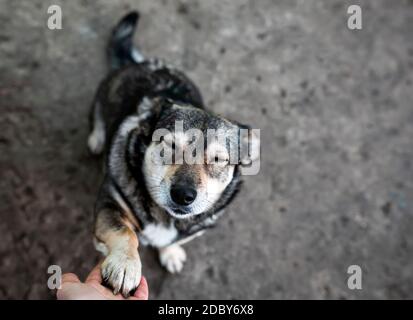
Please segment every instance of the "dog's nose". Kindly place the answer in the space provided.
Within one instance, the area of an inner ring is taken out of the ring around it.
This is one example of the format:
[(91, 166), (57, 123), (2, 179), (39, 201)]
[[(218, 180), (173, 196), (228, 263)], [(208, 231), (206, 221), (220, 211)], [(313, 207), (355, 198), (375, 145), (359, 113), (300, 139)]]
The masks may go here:
[(186, 206), (192, 203), (195, 199), (197, 195), (197, 193), (195, 189), (186, 185), (182, 184), (176, 184), (172, 186), (171, 191), (171, 197), (172, 199), (176, 204)]

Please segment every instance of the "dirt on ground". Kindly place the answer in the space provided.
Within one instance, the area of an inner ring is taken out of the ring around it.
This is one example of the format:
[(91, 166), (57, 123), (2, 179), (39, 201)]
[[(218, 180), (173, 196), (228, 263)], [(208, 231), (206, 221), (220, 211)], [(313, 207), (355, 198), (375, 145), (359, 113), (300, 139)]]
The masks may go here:
[[(120, 17), (131, 9), (140, 10), (142, 19), (135, 40), (146, 56), (158, 56), (180, 67), (200, 86), (209, 109), (261, 130), (262, 159), (260, 174), (246, 177), (243, 190), (217, 227), (186, 246), (189, 259), (180, 275), (168, 275), (159, 265), (154, 251), (142, 247), (143, 271), (149, 282), (151, 299), (255, 299), (308, 299), (413, 298), (413, 101), (413, 1), (357, 1), (363, 12), (363, 30), (348, 30), (347, 25), (349, 1), (266, 0), (212, 1), (103, 1), (0, 0), (0, 299), (54, 299), (54, 293), (47, 288), (48, 266), (57, 264), (66, 272), (75, 272), (83, 278), (100, 258), (92, 243), (93, 206), (102, 177), (102, 163), (87, 152), (88, 112), (96, 87), (107, 71), (104, 49), (111, 29)], [(49, 30), (47, 9), (52, 3), (61, 5), (63, 12), (63, 30)], [(349, 265), (359, 265), (363, 273), (363, 290), (350, 290), (347, 285)]]

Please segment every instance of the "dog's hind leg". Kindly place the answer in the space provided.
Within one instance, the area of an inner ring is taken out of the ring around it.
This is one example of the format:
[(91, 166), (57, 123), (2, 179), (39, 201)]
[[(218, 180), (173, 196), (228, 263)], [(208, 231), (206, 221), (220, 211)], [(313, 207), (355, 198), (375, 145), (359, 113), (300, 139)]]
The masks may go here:
[(91, 153), (97, 155), (101, 154), (104, 148), (105, 144), (106, 131), (105, 130), (105, 124), (103, 118), (101, 109), (101, 105), (99, 101), (95, 101), (93, 106), (92, 115), (92, 130), (88, 138), (88, 146)]
[(186, 260), (186, 253), (184, 249), (178, 244), (173, 244), (159, 249), (159, 259), (161, 264), (168, 272), (173, 273), (180, 273), (183, 268), (183, 266)]
[(168, 272), (173, 273), (179, 273), (182, 269), (187, 257), (185, 251), (182, 246), (183, 244), (187, 243), (200, 236), (205, 232), (205, 230), (201, 230), (197, 232), (170, 245), (165, 247), (159, 248), (158, 252), (159, 254), (159, 260), (161, 264)]

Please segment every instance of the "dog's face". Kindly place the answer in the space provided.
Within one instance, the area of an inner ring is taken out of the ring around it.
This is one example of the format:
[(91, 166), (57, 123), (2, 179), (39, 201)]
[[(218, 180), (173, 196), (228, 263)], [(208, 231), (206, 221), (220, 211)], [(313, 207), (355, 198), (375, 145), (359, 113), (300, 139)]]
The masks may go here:
[(151, 142), (146, 150), (143, 165), (143, 172), (147, 188), (153, 200), (175, 218), (184, 218), (199, 214), (211, 209), (220, 198), (223, 192), (233, 179), (237, 161), (231, 161), (231, 152), (237, 150), (239, 126), (223, 118), (212, 115), (200, 109), (173, 104), (162, 112), (156, 125)]

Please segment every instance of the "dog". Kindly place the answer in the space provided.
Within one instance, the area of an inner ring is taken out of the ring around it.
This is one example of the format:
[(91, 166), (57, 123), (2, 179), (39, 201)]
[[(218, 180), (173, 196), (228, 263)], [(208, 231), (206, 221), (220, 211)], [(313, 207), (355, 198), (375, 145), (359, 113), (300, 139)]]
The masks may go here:
[[(229, 148), (239, 151), (238, 143), (250, 143), (255, 137), (249, 133), (243, 138), (239, 132), (248, 127), (214, 114), (205, 110), (203, 99), (198, 88), (185, 74), (157, 59), (146, 59), (131, 41), (139, 19), (139, 13), (134, 11), (126, 15), (114, 28), (108, 47), (108, 54), (111, 72), (100, 84), (91, 107), (91, 132), (88, 139), (88, 146), (92, 154), (105, 154), (105, 177), (99, 192), (95, 207), (94, 240), (95, 248), (106, 256), (101, 266), (102, 277), (113, 290), (114, 294), (120, 293), (126, 297), (139, 285), (141, 277), (141, 263), (138, 251), (139, 244), (152, 246), (158, 250), (160, 263), (171, 273), (181, 272), (187, 255), (181, 245), (200, 235), (207, 229), (214, 226), (226, 207), (234, 198), (240, 188), (242, 168), (250, 165), (253, 160), (249, 154), (241, 156), (239, 152), (235, 162), (229, 162)], [(202, 146), (204, 138), (196, 140), (201, 161), (191, 164), (177, 161), (177, 150), (186, 151), (189, 143), (186, 131), (195, 129), (206, 137), (209, 129), (220, 132), (217, 136), (225, 139), (209, 141)], [(174, 134), (160, 134), (156, 140), (153, 135), (163, 130), (169, 132), (174, 130)], [(168, 164), (164, 158), (165, 153), (172, 154), (172, 161)], [(177, 122), (183, 126), (181, 132), (176, 130)], [(211, 153), (214, 159), (209, 161)]]

